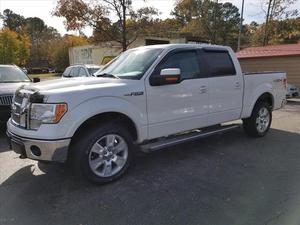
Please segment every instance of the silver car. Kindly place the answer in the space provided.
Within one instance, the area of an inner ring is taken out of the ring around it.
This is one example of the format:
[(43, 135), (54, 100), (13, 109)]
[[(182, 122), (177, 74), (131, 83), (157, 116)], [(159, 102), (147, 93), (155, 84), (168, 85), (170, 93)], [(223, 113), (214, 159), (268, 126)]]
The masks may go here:
[(297, 97), (299, 96), (299, 92), (297, 87), (296, 86), (292, 84), (288, 84), (287, 88), (287, 92), (286, 97), (289, 98)]
[(104, 67), (100, 65), (86, 64), (76, 64), (78, 65), (73, 65), (66, 68), (66, 69), (62, 75), (62, 77), (87, 77), (92, 76), (98, 71)]
[[(5, 122), (9, 119), (10, 115), (10, 108), (12, 101), (13, 96), (17, 88), (18, 88), (23, 85), (25, 85), (31, 82), (32, 82), (32, 81), (23, 71), (23, 70), (18, 67), (14, 65), (0, 65), (0, 121), (1, 123)], [(33, 81), (34, 82), (38, 82), (40, 80), (36, 77)]]

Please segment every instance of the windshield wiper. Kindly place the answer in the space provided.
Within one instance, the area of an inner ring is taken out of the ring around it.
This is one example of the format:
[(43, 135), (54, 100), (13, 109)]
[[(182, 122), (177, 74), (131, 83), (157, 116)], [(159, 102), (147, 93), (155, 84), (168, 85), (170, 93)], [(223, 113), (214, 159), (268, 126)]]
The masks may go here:
[(101, 74), (95, 76), (99, 77), (105, 77), (112, 78), (121, 79), (119, 77), (113, 74), (105, 73)]

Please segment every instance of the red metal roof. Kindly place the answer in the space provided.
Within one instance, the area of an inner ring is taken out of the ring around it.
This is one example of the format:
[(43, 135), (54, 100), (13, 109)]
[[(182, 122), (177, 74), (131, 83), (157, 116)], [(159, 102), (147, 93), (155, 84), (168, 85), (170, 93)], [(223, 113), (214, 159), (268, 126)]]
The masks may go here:
[(283, 45), (277, 45), (261, 47), (252, 47), (246, 48), (236, 53), (238, 58), (240, 59), (247, 58), (251, 58), (268, 57), (287, 56), (294, 56), (299, 55), (300, 57), (300, 44), (287, 44)]

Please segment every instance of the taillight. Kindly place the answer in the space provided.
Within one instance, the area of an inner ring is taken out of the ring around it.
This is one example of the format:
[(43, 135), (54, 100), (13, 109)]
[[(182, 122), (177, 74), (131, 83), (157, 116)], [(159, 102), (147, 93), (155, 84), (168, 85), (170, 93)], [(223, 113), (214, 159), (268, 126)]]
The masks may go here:
[(287, 84), (287, 79), (285, 77), (283, 80), (283, 84), (285, 88), (286, 90), (288, 85)]

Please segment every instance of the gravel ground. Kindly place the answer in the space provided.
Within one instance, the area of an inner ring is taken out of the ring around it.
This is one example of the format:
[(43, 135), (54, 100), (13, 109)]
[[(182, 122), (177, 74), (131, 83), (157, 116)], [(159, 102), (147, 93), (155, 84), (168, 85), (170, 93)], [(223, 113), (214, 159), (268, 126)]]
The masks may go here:
[(20, 160), (16, 154), (9, 150), (5, 140), (5, 129), (0, 130), (0, 225), (55, 224), (63, 225), (67, 224), (78, 225), (161, 224), (238, 225), (300, 225), (300, 101), (289, 102), (285, 109), (274, 112), (272, 128), (267, 136), (261, 139), (249, 139), (240, 128), (227, 134), (213, 136), (203, 140), (182, 145), (150, 154), (139, 156), (125, 176), (118, 181), (110, 184), (99, 186), (75, 180), (67, 166), (58, 164), (44, 164), (29, 160)]

